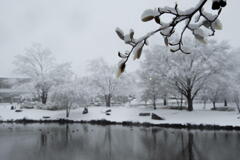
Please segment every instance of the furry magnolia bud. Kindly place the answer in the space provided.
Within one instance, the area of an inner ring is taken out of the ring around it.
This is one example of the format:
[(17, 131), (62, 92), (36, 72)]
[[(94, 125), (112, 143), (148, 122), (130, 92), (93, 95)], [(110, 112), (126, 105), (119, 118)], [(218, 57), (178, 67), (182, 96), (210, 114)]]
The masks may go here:
[(118, 79), (125, 70), (126, 66), (125, 62), (120, 62), (118, 68), (116, 75)]
[(217, 10), (220, 9), (220, 2), (218, 0), (214, 0), (212, 3), (212, 8), (213, 10)]
[(155, 15), (154, 17), (154, 10), (150, 9), (148, 9), (144, 11), (141, 17), (141, 19), (143, 22), (152, 21), (150, 20), (154, 19)]
[(220, 6), (223, 7), (225, 7), (227, 4), (226, 0), (221, 0), (220, 2)]
[(221, 22), (218, 18), (212, 25), (214, 29), (218, 30), (222, 30), (223, 27)]
[(116, 28), (116, 30), (115, 31), (120, 39), (124, 40), (124, 33), (120, 28)]
[(201, 42), (205, 44), (206, 43), (204, 31), (200, 29), (197, 29), (193, 31), (193, 34), (196, 39)]
[(134, 50), (134, 55), (133, 59), (135, 60), (140, 58), (141, 57), (144, 44), (144, 42), (142, 42), (138, 44)]
[(168, 46), (169, 43), (168, 38), (169, 37), (164, 37), (164, 40), (165, 46)]
[(131, 39), (133, 39), (134, 35), (134, 30), (132, 29), (131, 28), (129, 34)]
[(202, 23), (203, 26), (207, 28), (210, 28), (211, 24), (208, 20), (204, 20)]
[(156, 23), (159, 24), (160, 24), (160, 18), (158, 17), (156, 17), (154, 18)]

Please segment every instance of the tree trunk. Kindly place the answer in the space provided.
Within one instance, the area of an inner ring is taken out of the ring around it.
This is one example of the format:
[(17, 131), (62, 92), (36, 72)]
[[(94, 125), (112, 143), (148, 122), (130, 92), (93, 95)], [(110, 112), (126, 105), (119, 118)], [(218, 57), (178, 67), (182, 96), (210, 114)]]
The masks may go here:
[(111, 106), (111, 94), (107, 94), (109, 95), (105, 95), (105, 98), (106, 106), (109, 107)]
[(65, 132), (65, 145), (67, 146), (69, 143), (69, 137), (70, 139), (69, 135), (69, 131), (70, 133), (69, 128), (69, 124), (67, 122)]
[(213, 101), (213, 110), (216, 110), (216, 103), (217, 102)]
[(194, 144), (193, 139), (193, 134), (192, 133), (188, 133), (188, 146), (189, 160), (193, 160), (194, 159), (193, 148), (193, 142)]
[(41, 98), (42, 104), (46, 104), (47, 102), (48, 95), (47, 92), (43, 91), (42, 92)]
[(168, 105), (167, 104), (167, 98), (168, 97), (164, 96), (163, 103), (164, 106)]
[(68, 119), (70, 111), (69, 107), (66, 107), (66, 116)]
[(206, 109), (206, 102), (208, 101), (204, 100), (203, 104), (204, 102), (204, 104), (203, 108)]
[(238, 104), (237, 107), (239, 114), (240, 112), (240, 106)]
[(147, 106), (147, 100), (144, 101), (145, 104), (143, 105)]
[(190, 94), (187, 98), (188, 107), (187, 110), (189, 111), (193, 111), (193, 101)]
[(180, 104), (180, 110), (184, 109), (183, 108), (183, 95), (181, 93)]
[(153, 95), (153, 105), (155, 111), (156, 109), (156, 97), (157, 96)]
[(239, 94), (237, 93), (235, 93), (233, 99), (237, 107), (239, 114), (240, 112), (240, 105)]
[(43, 132), (41, 132), (41, 139), (40, 137), (41, 141), (40, 146), (43, 147), (47, 144), (47, 134)]
[(227, 105), (227, 100), (225, 98), (224, 103), (225, 108), (228, 104)]

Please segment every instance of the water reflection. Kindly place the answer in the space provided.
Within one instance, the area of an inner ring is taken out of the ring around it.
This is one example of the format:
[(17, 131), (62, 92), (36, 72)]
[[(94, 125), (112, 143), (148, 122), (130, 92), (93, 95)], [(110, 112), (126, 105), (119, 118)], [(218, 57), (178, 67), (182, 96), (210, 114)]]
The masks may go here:
[(0, 125), (0, 159), (3, 160), (160, 160), (176, 160), (174, 159), (183, 160), (237, 160), (240, 156), (240, 152), (237, 150), (240, 149), (240, 132), (206, 131), (194, 131), (167, 129), (152, 127), (154, 128), (134, 127), (110, 126), (100, 126), (76, 124), (70, 125), (44, 124), (35, 124), (33, 125)]

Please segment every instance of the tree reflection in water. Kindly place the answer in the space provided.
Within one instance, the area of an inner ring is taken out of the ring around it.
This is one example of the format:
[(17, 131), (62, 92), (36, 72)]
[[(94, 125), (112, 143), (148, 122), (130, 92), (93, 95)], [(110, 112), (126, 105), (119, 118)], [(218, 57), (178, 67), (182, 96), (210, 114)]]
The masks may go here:
[(212, 131), (184, 130), (166, 129), (154, 127), (145, 128), (145, 127), (102, 126), (82, 124), (72, 124), (65, 125), (49, 124), (45, 125), (41, 124), (35, 124), (33, 125), (17, 125), (13, 126), (13, 130), (7, 130), (8, 126), (0, 127), (0, 159), (9, 160), (65, 160), (77, 160), (81, 159), (86, 160), (156, 160), (160, 159), (169, 160), (175, 159), (182, 160), (210, 160), (214, 159), (223, 160), (234, 160), (240, 157), (238, 150), (240, 147), (240, 136), (239, 132)]

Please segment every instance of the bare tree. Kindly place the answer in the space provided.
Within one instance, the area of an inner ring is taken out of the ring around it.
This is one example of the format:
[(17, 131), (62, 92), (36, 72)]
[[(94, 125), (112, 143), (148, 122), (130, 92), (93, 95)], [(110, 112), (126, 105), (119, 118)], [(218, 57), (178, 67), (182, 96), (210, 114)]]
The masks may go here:
[[(148, 45), (148, 39), (156, 33), (160, 33), (164, 39), (166, 46), (170, 46), (172, 52), (182, 51), (182, 53), (189, 54), (190, 52), (185, 50), (183, 38), (185, 33), (187, 30), (191, 32), (197, 40), (202, 41), (200, 42), (206, 43), (205, 37), (209, 36), (213, 36), (215, 34), (215, 30), (222, 29), (222, 24), (218, 18), (222, 11), (222, 8), (226, 6), (226, 0), (212, 0), (212, 10), (217, 10), (214, 16), (210, 11), (208, 12), (204, 9), (207, 4), (210, 0), (199, 0), (195, 7), (188, 9), (184, 11), (179, 8), (177, 3), (174, 7), (165, 7), (161, 8), (161, 7), (154, 9), (148, 9), (143, 12), (141, 19), (143, 22), (154, 21), (160, 26), (157, 29), (153, 30), (139, 38), (134, 38), (134, 30), (131, 29), (126, 35), (120, 28), (116, 28), (116, 32), (120, 39), (124, 41), (128, 45), (130, 45), (131, 49), (123, 53), (118, 52), (118, 56), (123, 60), (120, 61), (118, 75), (125, 71), (126, 63), (132, 54), (134, 54), (134, 59), (139, 59), (141, 56), (144, 45)], [(176, 29), (182, 22), (184, 25), (181, 29), (179, 38), (176, 40), (172, 40), (172, 38), (175, 34)], [(162, 17), (167, 16), (171, 19), (169, 22), (164, 22)], [(209, 30), (209, 33), (207, 33), (203, 30)]]

